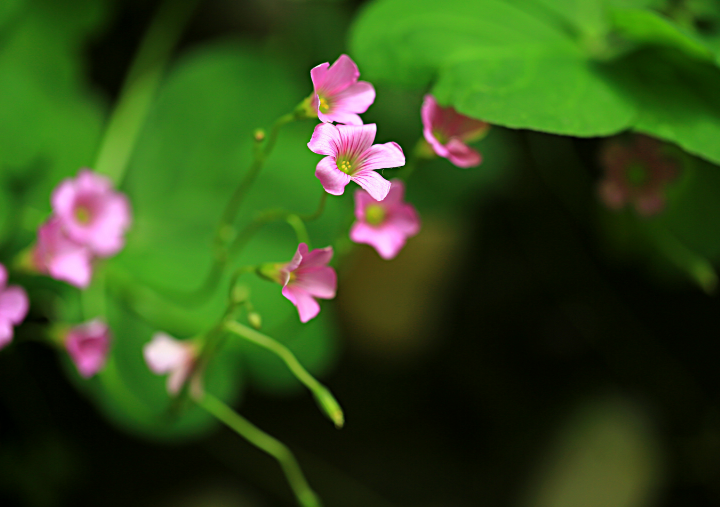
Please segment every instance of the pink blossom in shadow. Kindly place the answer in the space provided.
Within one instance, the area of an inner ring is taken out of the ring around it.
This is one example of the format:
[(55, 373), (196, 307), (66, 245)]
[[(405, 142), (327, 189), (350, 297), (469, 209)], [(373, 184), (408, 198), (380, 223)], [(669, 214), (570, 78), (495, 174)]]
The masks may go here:
[(424, 98), (421, 110), (424, 137), (431, 146), (437, 155), (448, 159), (455, 165), (462, 168), (466, 168), (479, 165), (482, 161), (481, 154), (466, 144), (482, 137), (490, 127), (488, 123), (459, 114), (453, 107), (440, 107), (433, 96), (428, 94)]
[(75, 364), (81, 376), (85, 378), (90, 378), (101, 370), (106, 363), (110, 348), (111, 334), (108, 326), (98, 318), (82, 324), (72, 327), (68, 332), (65, 338), (65, 346), (71, 358)]
[(283, 285), (282, 294), (296, 306), (302, 323), (304, 323), (317, 316), (321, 308), (315, 298), (328, 299), (334, 298), (336, 293), (337, 281), (335, 270), (327, 265), (333, 256), (333, 248), (329, 247), (308, 251), (308, 246), (304, 243), (300, 243), (292, 260), (280, 268), (279, 275), (280, 281)]
[(61, 220), (57, 217), (51, 216), (38, 230), (38, 238), (32, 256), (34, 265), (37, 270), (58, 280), (64, 281), (79, 288), (85, 288), (89, 285), (92, 274), (92, 254), (88, 248), (73, 241), (65, 234)]
[(373, 198), (380, 201), (384, 199), (390, 189), (390, 183), (377, 173), (377, 169), (400, 167), (405, 164), (405, 156), (399, 145), (394, 142), (373, 145), (376, 133), (376, 124), (357, 126), (321, 123), (316, 126), (308, 146), (316, 154), (327, 155), (317, 165), (315, 174), (327, 192), (333, 195), (343, 195), (345, 187), (350, 181), (354, 181), (367, 191)]
[(371, 245), (383, 259), (389, 260), (395, 257), (404, 246), (408, 237), (414, 236), (420, 229), (420, 219), (414, 207), (404, 201), (404, 185), (400, 179), (393, 179), (387, 197), (382, 201), (375, 200), (366, 191), (358, 189), (355, 193), (355, 215), (357, 220), (353, 225), (350, 231), (350, 237), (353, 242)]
[(143, 346), (143, 353), (146, 363), (151, 371), (156, 374), (169, 374), (166, 385), (168, 393), (172, 395), (178, 394), (192, 372), (195, 366), (198, 351), (195, 344), (189, 341), (180, 341), (162, 332), (158, 332), (153, 335), (152, 340)]
[(676, 161), (668, 157), (662, 150), (663, 144), (658, 140), (642, 135), (636, 135), (630, 144), (624, 144), (617, 140), (610, 141), (604, 147), (601, 154), (601, 162), (604, 172), (604, 177), (597, 188), (601, 199), (610, 209), (619, 210), (630, 202), (641, 216), (649, 217), (660, 213), (665, 207), (665, 190), (668, 185), (679, 176), (679, 167)]
[(351, 58), (344, 54), (331, 66), (327, 63), (320, 64), (311, 70), (311, 77), (314, 88), (314, 93), (311, 105), (317, 111), (319, 119), (324, 123), (335, 122), (352, 125), (362, 125), (363, 122), (357, 113), (364, 113), (375, 100), (375, 90), (370, 83), (362, 81), (358, 82), (359, 70)]
[(75, 242), (86, 247), (96, 256), (107, 257), (115, 254), (124, 246), (124, 235), (131, 222), (130, 206), (126, 197), (112, 188), (112, 182), (107, 178), (88, 169), (81, 169), (76, 178), (66, 178), (54, 189), (51, 199), (54, 214), (59, 220), (67, 236)]
[(14, 285), (7, 286), (8, 273), (4, 265), (0, 263), (0, 350), (11, 342), (14, 335), (14, 327), (21, 323), (27, 314), (29, 307), (29, 301), (26, 292), (22, 287)]

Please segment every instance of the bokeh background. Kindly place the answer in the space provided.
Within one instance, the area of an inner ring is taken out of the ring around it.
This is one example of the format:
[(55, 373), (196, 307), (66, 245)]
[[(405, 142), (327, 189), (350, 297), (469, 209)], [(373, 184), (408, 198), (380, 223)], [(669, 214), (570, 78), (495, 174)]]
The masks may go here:
[[(250, 420), (294, 449), (309, 481), (328, 507), (407, 506), (620, 507), (720, 505), (720, 381), (716, 349), (719, 302), (711, 287), (704, 291), (663, 244), (642, 233), (645, 222), (630, 209), (612, 213), (597, 197), (603, 137), (576, 138), (495, 126), (476, 147), (484, 154), (481, 167), (463, 170), (440, 158), (421, 164), (407, 182), (407, 195), (422, 217), (423, 229), (393, 261), (383, 261), (369, 246), (350, 246), (345, 237), (351, 219), (352, 193), (330, 200), (326, 216), (309, 226), (314, 245), (335, 244), (340, 287), (336, 301), (323, 303), (322, 318), (301, 328), (292, 308), (267, 281), (250, 281), (266, 330), (285, 343), (330, 387), (345, 409), (347, 426), (336, 431), (274, 357), (241, 344), (231, 347), (212, 369), (208, 385)], [(353, 23), (372, 1), (203, 0), (183, 32), (130, 161), (123, 188), (132, 198), (135, 220), (126, 251), (108, 264), (108, 279), (186, 288), (198, 285), (211, 261), (209, 245), (224, 201), (249, 164), (252, 132), (288, 111), (312, 91), (309, 69), (347, 52), (358, 61), (362, 78), (373, 80), (349, 42)], [(27, 287), (34, 305), (14, 344), (0, 353), (0, 504), (4, 506), (282, 506), (295, 504), (278, 464), (204, 415), (191, 412), (179, 424), (159, 425), (140, 418), (98, 380), (82, 381), (62, 352), (39, 342), (48, 322), (81, 318), (79, 294), (60, 283), (20, 273), (15, 280)], [(35, 229), (49, 211), (48, 193), (60, 179), (93, 162), (104, 128), (136, 51), (161, 2), (141, 0), (1, 0), (0, 7), (0, 254), (4, 264), (32, 243)], [(104, 289), (121, 367), (130, 388), (147, 403), (165, 407), (164, 381), (147, 373), (139, 351), (158, 325), (182, 338), (216, 318), (224, 296), (182, 317), (166, 312), (151, 323), (132, 313), (124, 290)], [(307, 121), (286, 128), (240, 219), (270, 204), (311, 212), (322, 189), (312, 173), (318, 158), (305, 148), (315, 122)], [(684, 170), (680, 197), (696, 207), (669, 206), (668, 228), (687, 232), (683, 239), (711, 264), (717, 254), (719, 176), (714, 164), (675, 150)], [(420, 105), (427, 86), (378, 79), (376, 102), (362, 118), (378, 125), (378, 142), (397, 141), (408, 153), (421, 135)], [(277, 224), (260, 235), (238, 263), (285, 260), (296, 249), (291, 230)], [(669, 2), (663, 12), (694, 12), (695, 28), (714, 41), (720, 16), (710, 2)]]

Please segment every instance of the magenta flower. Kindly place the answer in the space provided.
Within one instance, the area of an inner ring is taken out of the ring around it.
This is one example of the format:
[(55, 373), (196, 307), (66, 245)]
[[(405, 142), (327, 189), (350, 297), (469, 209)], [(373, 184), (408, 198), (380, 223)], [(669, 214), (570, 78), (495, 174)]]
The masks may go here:
[(375, 199), (380, 201), (384, 199), (390, 188), (390, 183), (377, 173), (377, 169), (400, 167), (406, 163), (402, 148), (395, 142), (373, 145), (376, 132), (376, 124), (358, 126), (336, 125), (321, 123), (316, 126), (308, 146), (315, 154), (328, 155), (317, 164), (315, 174), (327, 192), (333, 195), (342, 195), (345, 187), (351, 180), (356, 182)]
[(111, 336), (109, 327), (99, 319), (95, 319), (83, 324), (72, 327), (67, 333), (64, 343), (69, 354), (82, 377), (89, 378), (96, 374), (104, 367), (109, 353)]
[(111, 181), (107, 178), (97, 174), (88, 169), (81, 169), (75, 179), (68, 178), (62, 181), (53, 192), (51, 199), (54, 214), (59, 220), (67, 236), (75, 242), (86, 247), (96, 256), (107, 257), (115, 254), (124, 246), (124, 235), (130, 224), (131, 219), (129, 203), (124, 195), (113, 190)]
[(92, 255), (88, 248), (79, 244), (68, 238), (63, 229), (61, 219), (52, 215), (38, 230), (38, 239), (32, 254), (34, 267), (40, 272), (47, 274), (56, 279), (64, 281), (79, 288), (84, 288), (89, 285), (92, 274)]
[(360, 189), (355, 192), (355, 215), (357, 219), (350, 231), (350, 237), (353, 242), (368, 244), (375, 248), (379, 255), (386, 260), (394, 258), (404, 246), (407, 238), (413, 236), (420, 231), (420, 219), (414, 207), (404, 201), (404, 185), (400, 179), (394, 179), (391, 183), (391, 188), (386, 198), (380, 202), (374, 199), (366, 192)]
[(465, 168), (476, 166), (483, 162), (480, 154), (466, 144), (482, 137), (490, 127), (488, 123), (465, 116), (459, 113), (452, 107), (443, 108), (438, 105), (434, 97), (428, 94), (424, 98), (421, 110), (424, 137), (431, 146), (437, 155), (448, 159), (458, 167)]
[(304, 243), (300, 243), (292, 261), (280, 267), (279, 280), (283, 285), (282, 294), (296, 306), (302, 323), (304, 323), (317, 316), (321, 308), (315, 298), (330, 299), (334, 298), (336, 293), (337, 277), (334, 269), (327, 266), (333, 255), (332, 247), (308, 251), (308, 246)]
[(7, 271), (4, 265), (0, 263), (0, 350), (10, 343), (14, 335), (14, 327), (23, 321), (29, 309), (29, 301), (26, 292), (22, 287), (14, 285), (7, 286)]
[(177, 340), (161, 331), (153, 335), (152, 340), (143, 346), (143, 355), (150, 370), (156, 374), (169, 374), (166, 386), (169, 394), (174, 395), (179, 392), (194, 369), (198, 352), (196, 346), (193, 342)]
[(617, 210), (629, 203), (633, 204), (638, 214), (647, 217), (660, 213), (665, 205), (665, 188), (678, 176), (679, 168), (677, 162), (669, 158), (662, 150), (662, 145), (658, 140), (642, 135), (636, 135), (629, 146), (613, 140), (604, 146), (601, 157), (605, 178), (600, 182), (598, 190), (601, 199), (609, 208)]
[(357, 113), (364, 113), (375, 100), (375, 90), (369, 82), (358, 82), (359, 69), (349, 56), (342, 54), (332, 66), (327, 63), (320, 64), (311, 70), (311, 77), (314, 88), (314, 93), (311, 106), (317, 110), (319, 119), (323, 122), (337, 122), (350, 125), (362, 125), (363, 123)]

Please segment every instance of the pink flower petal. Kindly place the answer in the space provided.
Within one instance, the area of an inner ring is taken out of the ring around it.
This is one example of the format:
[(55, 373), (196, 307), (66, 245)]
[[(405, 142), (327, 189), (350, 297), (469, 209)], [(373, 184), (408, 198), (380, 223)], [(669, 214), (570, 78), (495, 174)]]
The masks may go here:
[(352, 227), (350, 233), (351, 240), (357, 243), (367, 244), (375, 248), (379, 255), (384, 259), (389, 260), (395, 257), (406, 243), (406, 239), (405, 235), (391, 227), (384, 226), (374, 227), (362, 222), (356, 222)]
[(116, 254), (123, 248), (125, 241), (124, 234), (131, 221), (130, 206), (125, 195), (116, 195), (108, 198), (103, 214), (96, 225), (92, 241), (92, 249), (98, 256), (107, 257)]
[(14, 333), (12, 324), (10, 322), (0, 319), (0, 349), (1, 349), (8, 345), (12, 340)]
[(150, 370), (157, 374), (162, 374), (167, 373), (181, 365), (187, 359), (187, 348), (183, 343), (164, 333), (158, 332), (153, 335), (151, 342), (144, 345), (143, 350), (144, 358)]
[(338, 131), (340, 138), (339, 148), (337, 158), (345, 158), (354, 161), (359, 160), (368, 149), (370, 149), (375, 138), (377, 129), (376, 124), (370, 124), (361, 126), (349, 125), (340, 125), (334, 126)]
[(467, 168), (479, 165), (482, 161), (481, 155), (476, 151), (466, 145), (457, 138), (453, 138), (448, 142), (446, 146), (448, 153), (447, 158), (455, 165), (462, 168)]
[[(319, 249), (315, 249), (309, 252), (306, 244), (302, 242), (298, 248), (298, 251), (302, 252), (302, 262), (299, 267), (303, 269), (307, 268), (325, 266), (329, 263), (333, 255), (333, 248), (330, 246)], [(304, 251), (300, 249), (304, 247)]]
[[(365, 221), (365, 210), (368, 205), (373, 204), (378, 204), (378, 202), (369, 195), (365, 190), (361, 189), (357, 189), (354, 194), (355, 204), (355, 215), (358, 220)], [(392, 192), (392, 186), (391, 189)]]
[(325, 190), (332, 195), (343, 195), (345, 186), (350, 182), (351, 177), (337, 168), (336, 162), (335, 158), (329, 156), (322, 159), (317, 165), (315, 175), (320, 181)]
[(105, 365), (110, 348), (110, 332), (108, 326), (98, 319), (96, 319), (74, 327), (69, 331), (65, 341), (66, 348), (71, 358), (75, 364), (81, 376), (88, 378), (94, 375), (102, 369)]
[(0, 290), (6, 286), (8, 278), (8, 275), (7, 270), (3, 264), (0, 264)]
[(358, 82), (352, 85), (338, 93), (333, 97), (332, 112), (336, 113), (341, 112), (364, 113), (375, 100), (376, 93), (374, 88), (369, 82)]
[(363, 122), (359, 115), (350, 112), (342, 111), (333, 112), (327, 113), (323, 113), (320, 111), (318, 111), (318, 116), (321, 121), (327, 124), (331, 122), (335, 122), (347, 125), (359, 126), (363, 125)]
[(18, 286), (10, 286), (0, 292), (0, 320), (6, 321), (14, 325), (21, 323), (27, 314), (29, 307), (29, 301), (26, 293), (24, 289)]
[(373, 170), (399, 167), (405, 165), (405, 157), (402, 149), (396, 142), (390, 142), (389, 143), (373, 145), (363, 154), (363, 158), (361, 164), (363, 170)]
[(337, 61), (332, 64), (322, 77), (322, 82), (317, 90), (321, 94), (334, 95), (355, 83), (358, 79), (360, 74), (357, 66), (349, 56), (344, 54), (339, 57)]
[(318, 154), (336, 157), (341, 149), (341, 138), (340, 133), (334, 125), (324, 123), (320, 123), (315, 128), (308, 146), (311, 151)]
[(302, 289), (312, 296), (324, 299), (331, 299), (335, 297), (337, 285), (337, 277), (334, 269), (326, 266), (319, 267), (303, 268), (297, 271), (297, 278), (293, 281), (292, 286)]
[(315, 91), (317, 92), (321, 87), (324, 82), (327, 71), (330, 66), (331, 65), (327, 62), (316, 66), (310, 72), (313, 85)]
[(387, 218), (387, 225), (402, 233), (407, 237), (413, 236), (419, 232), (421, 227), (420, 219), (414, 207), (409, 204), (403, 204), (393, 210), (393, 213)]
[(88, 252), (85, 249), (79, 248), (77, 250), (65, 252), (59, 254), (52, 258), (47, 266), (48, 272), (53, 278), (63, 281), (82, 289), (86, 288), (90, 283), (92, 275), (92, 268)]
[(370, 170), (362, 170), (362, 171), (353, 175), (351, 179), (357, 183), (370, 194), (371, 197), (378, 201), (382, 201), (387, 195), (391, 186), (390, 182), (385, 179), (377, 172)]
[(320, 310), (320, 306), (310, 294), (300, 287), (289, 285), (282, 289), (282, 294), (295, 305), (298, 311), (301, 322), (304, 323), (317, 316)]

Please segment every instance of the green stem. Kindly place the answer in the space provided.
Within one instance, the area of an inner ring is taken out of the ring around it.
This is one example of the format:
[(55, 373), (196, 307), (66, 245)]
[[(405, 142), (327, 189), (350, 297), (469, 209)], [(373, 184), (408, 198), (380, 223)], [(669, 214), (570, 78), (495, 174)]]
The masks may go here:
[(302, 383), (312, 392), (320, 408), (333, 422), (340, 429), (344, 423), (344, 416), (339, 404), (328, 389), (315, 379), (300, 363), (291, 351), (286, 347), (275, 340), (255, 330), (233, 321), (227, 321), (224, 326), (231, 332), (272, 352), (282, 359), (293, 374)]
[(319, 499), (308, 484), (294, 456), (287, 446), (258, 428), (246, 419), (241, 416), (217, 398), (206, 392), (197, 404), (255, 446), (272, 456), (279, 462), (294, 493), (299, 504), (304, 507), (318, 507), (322, 505)]
[(166, 0), (161, 6), (141, 45), (133, 64), (128, 74), (119, 99), (105, 132), (94, 167), (97, 172), (109, 176), (117, 187), (121, 184), (131, 155), (172, 51), (199, 0)]
[(298, 243), (306, 243), (310, 249), (310, 242), (308, 233), (304, 223), (299, 216), (294, 214), (290, 214), (285, 219), (288, 224), (292, 227), (295, 232)]
[(319, 203), (316, 211), (309, 215), (298, 215), (304, 222), (308, 222), (313, 221), (319, 218), (323, 214), (327, 200), (328, 193), (323, 189)]

